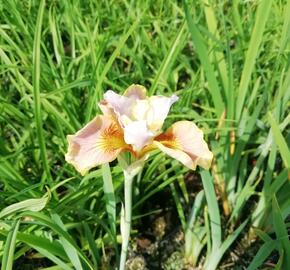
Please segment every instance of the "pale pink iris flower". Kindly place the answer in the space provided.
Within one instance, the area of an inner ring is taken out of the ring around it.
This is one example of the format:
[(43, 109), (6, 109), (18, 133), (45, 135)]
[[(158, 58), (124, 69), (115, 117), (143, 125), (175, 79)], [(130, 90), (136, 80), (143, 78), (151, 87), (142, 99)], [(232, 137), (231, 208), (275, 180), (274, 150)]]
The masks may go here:
[(187, 121), (181, 121), (174, 123), (165, 133), (161, 130), (164, 122), (173, 103), (177, 101), (178, 97), (174, 95), (170, 97), (160, 96), (155, 96), (147, 97), (145, 87), (138, 85), (132, 85), (125, 91), (124, 95), (120, 95), (110, 90), (104, 94), (104, 100), (98, 104), (104, 114), (96, 117), (74, 135), (68, 135), (68, 151), (65, 157), (66, 161), (71, 164), (83, 175), (90, 169), (99, 165), (113, 161), (121, 152), (128, 151), (132, 153), (137, 160), (142, 158), (152, 150), (159, 149), (163, 152), (179, 161), (188, 168), (195, 170), (197, 165), (207, 169), (211, 166), (213, 155), (203, 138), (203, 133), (193, 122)]

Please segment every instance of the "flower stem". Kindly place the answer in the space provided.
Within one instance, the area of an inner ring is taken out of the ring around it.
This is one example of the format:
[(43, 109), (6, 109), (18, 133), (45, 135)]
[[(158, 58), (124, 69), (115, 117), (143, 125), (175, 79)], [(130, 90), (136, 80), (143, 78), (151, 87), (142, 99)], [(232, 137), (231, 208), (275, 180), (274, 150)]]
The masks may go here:
[(125, 178), (125, 183), (124, 187), (125, 197), (124, 214), (123, 225), (121, 223), (121, 227), (122, 243), (121, 256), (119, 270), (125, 270), (128, 247), (130, 235), (131, 226), (132, 206), (132, 188), (133, 178), (132, 176), (125, 173), (124, 172)]

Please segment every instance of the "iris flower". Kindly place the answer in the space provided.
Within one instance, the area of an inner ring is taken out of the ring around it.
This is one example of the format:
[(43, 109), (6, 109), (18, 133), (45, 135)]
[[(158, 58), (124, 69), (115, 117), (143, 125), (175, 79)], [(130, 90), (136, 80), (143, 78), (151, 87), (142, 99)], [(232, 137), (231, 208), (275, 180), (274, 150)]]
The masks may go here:
[(162, 133), (162, 127), (171, 107), (179, 98), (175, 95), (169, 97), (161, 96), (160, 95), (147, 97), (146, 90), (143, 86), (134, 84), (129, 87), (122, 96), (110, 90), (104, 94), (104, 100), (98, 103), (103, 115), (98, 115), (74, 135), (68, 135), (68, 151), (65, 157), (66, 161), (71, 164), (83, 175), (92, 168), (112, 161), (117, 158), (119, 154), (125, 151), (131, 152), (137, 160), (141, 159), (151, 151), (155, 149), (159, 149), (166, 154), (179, 161), (188, 168), (195, 170), (197, 165), (207, 169), (210, 167), (213, 155), (203, 138), (203, 133), (192, 121), (179, 121), (175, 123), (166, 131)]

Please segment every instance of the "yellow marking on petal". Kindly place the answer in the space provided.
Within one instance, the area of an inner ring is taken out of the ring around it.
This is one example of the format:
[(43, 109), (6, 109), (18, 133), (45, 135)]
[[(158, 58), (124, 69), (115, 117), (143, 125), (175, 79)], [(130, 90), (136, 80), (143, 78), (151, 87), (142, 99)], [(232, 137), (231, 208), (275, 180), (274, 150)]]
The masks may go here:
[(101, 148), (104, 152), (108, 153), (112, 153), (116, 151), (121, 148), (127, 148), (128, 146), (125, 142), (123, 133), (120, 128), (116, 123), (111, 123), (106, 129), (102, 131), (100, 137), (96, 143), (96, 148)]
[(203, 138), (203, 133), (194, 123), (187, 121), (180, 121), (173, 124), (169, 130), (155, 138), (154, 143), (160, 150), (172, 157), (178, 160), (182, 163), (189, 168), (194, 170), (197, 165), (209, 170), (213, 157), (213, 153), (209, 150), (207, 145)]
[(149, 152), (154, 150), (158, 148), (152, 143), (153, 144), (146, 145), (145, 148), (144, 146), (140, 152), (134, 152), (133, 155), (138, 158), (141, 158), (142, 157)]
[(182, 150), (182, 146), (178, 139), (171, 131), (172, 130), (169, 130), (165, 133), (163, 133), (159, 135), (155, 138), (155, 140), (161, 143), (165, 146), (170, 148), (174, 148), (177, 149)]
[(68, 150), (65, 156), (66, 161), (71, 164), (83, 175), (90, 169), (99, 165), (113, 161), (117, 157), (119, 153), (126, 150), (131, 151), (132, 147), (124, 142), (123, 131), (114, 117), (107, 115), (103, 116), (97, 116), (84, 127), (75, 134), (68, 136)]

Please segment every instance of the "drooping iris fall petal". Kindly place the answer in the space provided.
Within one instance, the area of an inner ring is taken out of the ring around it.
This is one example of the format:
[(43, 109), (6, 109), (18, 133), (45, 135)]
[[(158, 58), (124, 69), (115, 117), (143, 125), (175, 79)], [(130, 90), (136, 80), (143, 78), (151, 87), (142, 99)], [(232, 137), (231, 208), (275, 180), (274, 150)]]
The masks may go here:
[(158, 148), (163, 152), (167, 154), (175, 159), (179, 161), (187, 167), (191, 169), (195, 170), (197, 165), (209, 170), (213, 158), (213, 154), (208, 148), (207, 144), (203, 138), (203, 133), (194, 123), (187, 121), (180, 121), (175, 123), (164, 133), (156, 137), (153, 143)]
[(68, 151), (65, 157), (66, 161), (71, 164), (83, 175), (90, 169), (96, 166), (113, 161), (118, 155), (122, 151), (126, 149), (130, 150), (130, 146), (125, 143), (123, 131), (116, 120), (108, 115), (106, 116), (98, 116), (96, 117), (74, 135), (68, 135), (67, 137), (69, 145), (68, 147)]

